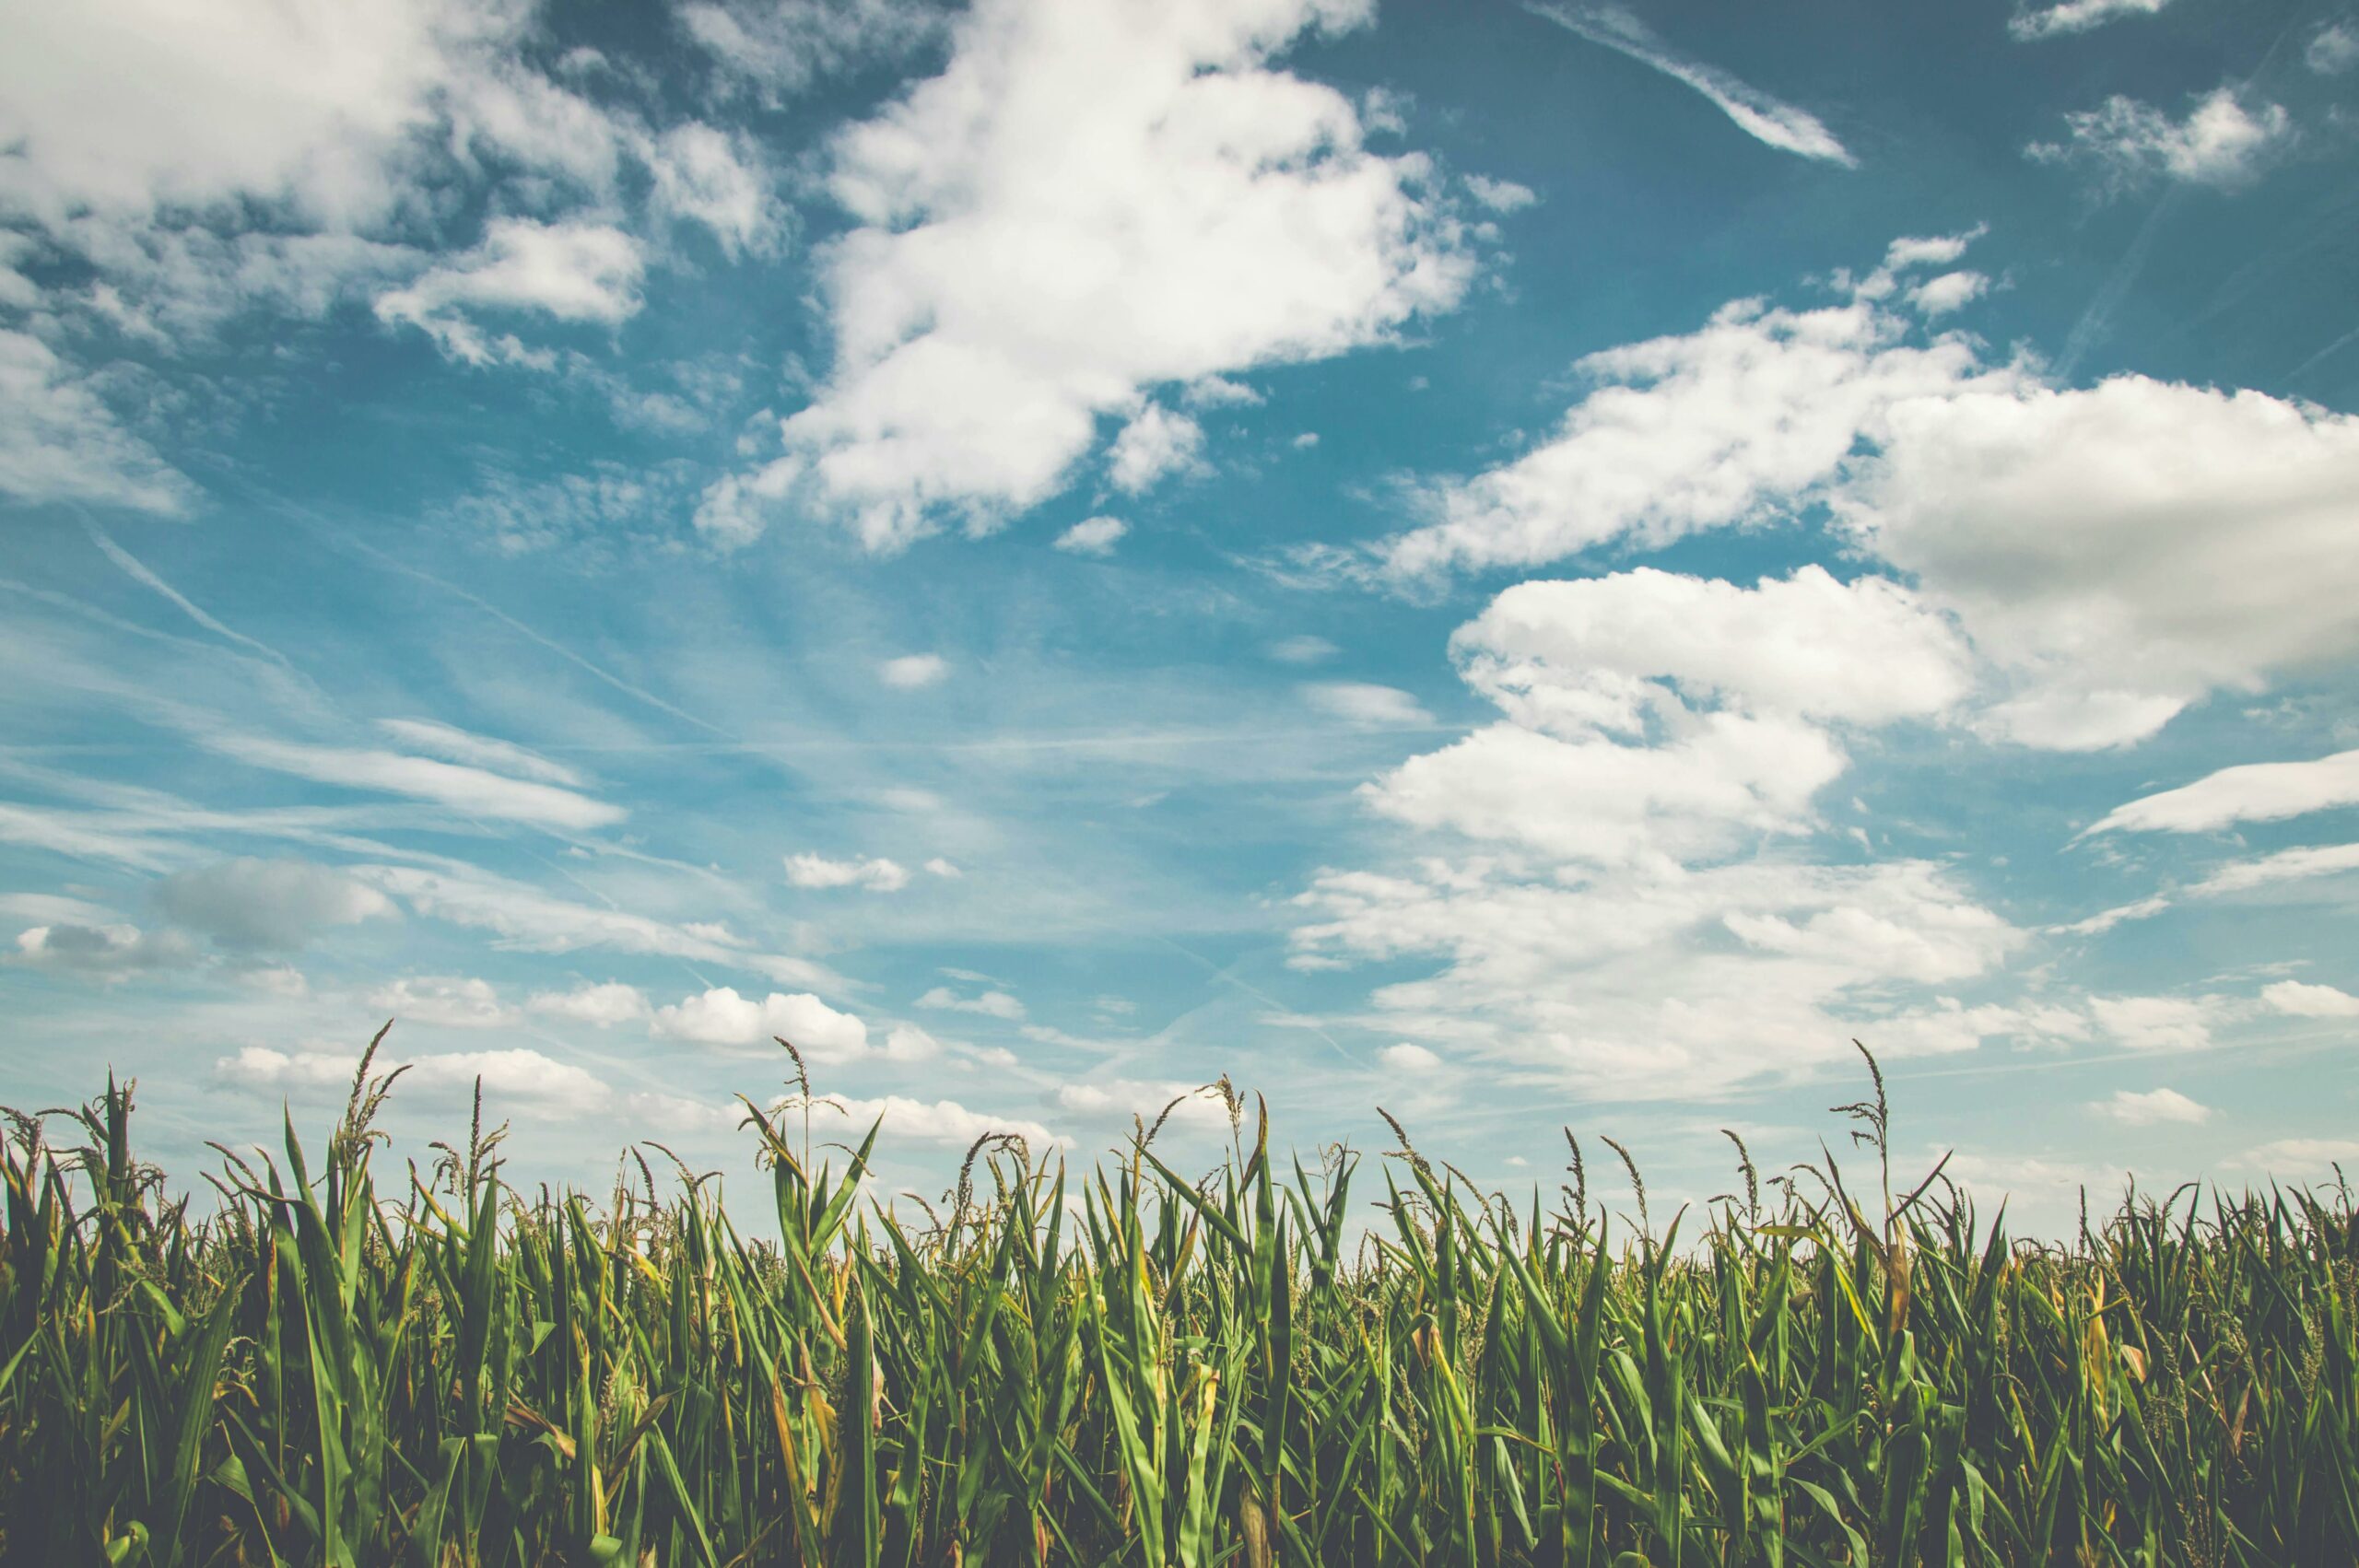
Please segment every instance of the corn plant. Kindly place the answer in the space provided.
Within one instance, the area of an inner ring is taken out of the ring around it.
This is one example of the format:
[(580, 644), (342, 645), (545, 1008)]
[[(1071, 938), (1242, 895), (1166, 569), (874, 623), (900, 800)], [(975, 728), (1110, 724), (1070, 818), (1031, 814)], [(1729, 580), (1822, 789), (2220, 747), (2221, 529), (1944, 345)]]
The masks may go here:
[(397, 1074), (375, 1074), (373, 1045), (316, 1160), (291, 1123), (270, 1153), (224, 1153), (202, 1212), (133, 1153), (131, 1085), (68, 1111), (10, 1115), (0, 1153), (0, 1563), (459, 1568), (871, 1565), (1660, 1565), (2311, 1564), (2359, 1561), (2359, 1219), (2347, 1190), (2136, 1194), (2064, 1243), (2013, 1236), (1942, 1174), (1895, 1180), (1884, 1086), (1848, 1107), (1856, 1143), (1764, 1184), (1740, 1139), (1742, 1188), (1656, 1226), (1631, 1153), (1635, 1217), (1590, 1208), (1578, 1141), (1557, 1206), (1486, 1191), (1417, 1151), (1399, 1126), (1373, 1162), (1339, 1147), (1306, 1167), (1225, 1080), (1230, 1153), (1200, 1176), (1176, 1170), (1141, 1124), (1118, 1157), (1083, 1173), (1011, 1137), (982, 1139), (923, 1224), (866, 1193), (877, 1128), (815, 1163), (807, 1076), (782, 1103), (744, 1106), (776, 1235), (749, 1237), (684, 1166), (667, 1196), (642, 1152), (602, 1199), (513, 1187), (482, 1115), (426, 1169), (392, 1173), (374, 1122)]

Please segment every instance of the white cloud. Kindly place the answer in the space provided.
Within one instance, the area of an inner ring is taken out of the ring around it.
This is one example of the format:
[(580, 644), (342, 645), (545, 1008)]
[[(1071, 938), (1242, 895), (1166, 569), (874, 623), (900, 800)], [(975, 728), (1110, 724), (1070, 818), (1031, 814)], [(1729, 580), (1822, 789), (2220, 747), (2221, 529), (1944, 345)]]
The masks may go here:
[(914, 1062), (933, 1059), (941, 1054), (942, 1044), (925, 1030), (914, 1024), (902, 1024), (896, 1025), (887, 1032), (883, 1050), (886, 1059), (901, 1062)]
[(2277, 820), (2359, 802), (2359, 749), (2309, 761), (2240, 765), (2222, 769), (2186, 786), (2138, 799), (2115, 809), (2087, 831), (2092, 834), (2112, 831), (2202, 832), (2225, 827), (2237, 822)]
[(1208, 375), (1189, 382), (1182, 390), (1182, 399), (1190, 407), (1200, 408), (1229, 406), (1258, 406), (1264, 403), (1263, 395), (1251, 386), (1229, 378), (1217, 375)]
[(965, 874), (960, 867), (945, 858), (937, 857), (924, 861), (922, 869), (930, 874), (945, 879), (960, 879)]
[(1907, 297), (1919, 312), (1930, 318), (1949, 314), (1981, 297), (1989, 288), (1989, 278), (1978, 271), (1962, 270), (1940, 275), (1910, 288)]
[(1679, 56), (1632, 13), (1616, 5), (1577, 7), (1528, 3), (1526, 7), (1590, 41), (1625, 54), (1688, 86), (1715, 105), (1745, 133), (1773, 148), (1850, 169), (1858, 161), (1822, 122), (1806, 111), (1758, 90), (1721, 68)]
[(2314, 36), (2305, 50), (2305, 63), (2310, 70), (2319, 75), (2339, 76), (2359, 64), (2359, 29), (2345, 21), (2324, 27)]
[(2189, 1125), (2204, 1122), (2212, 1114), (2211, 1109), (2167, 1087), (2143, 1092), (2118, 1090), (2107, 1099), (2093, 1102), (2091, 1107), (2102, 1116), (2130, 1126)]
[(1942, 713), (1970, 690), (1969, 659), (1962, 638), (1907, 589), (1884, 578), (1865, 575), (1844, 584), (1814, 564), (1752, 587), (1643, 568), (1594, 579), (1520, 583), (1499, 593), (1479, 617), (1453, 633), (1450, 645), (1467, 682), (1526, 726), (1573, 736), (1602, 729), (1636, 736), (1681, 709), (1717, 704), (1736, 711), (1868, 723)]
[(1369, 153), (1357, 111), (1343, 94), (1271, 67), (1270, 58), (1307, 29), (1357, 25), (1370, 10), (1349, 0), (1217, 0), (1184, 6), (1109, 6), (1091, 0), (985, 0), (957, 23), (947, 67), (836, 139), (830, 189), (858, 223), (820, 262), (836, 338), (835, 369), (813, 404), (782, 422), (786, 454), (765, 470), (716, 486), (698, 521), (719, 543), (742, 544), (789, 491), (804, 491), (813, 509), (845, 518), (870, 549), (894, 550), (956, 520), (981, 532), (1055, 494), (1093, 443), (1101, 416), (1136, 413), (1149, 390), (1271, 364), (1318, 359), (1386, 339), (1414, 317), (1455, 307), (1474, 269), (1426, 158)]
[(1412, 839), (1405, 869), (1322, 872), (1300, 898), (1294, 965), (1317, 968), (1439, 960), (1437, 972), (1381, 986), (1356, 1024), (1446, 1057), (1503, 1064), (1516, 1076), (1635, 1096), (1696, 1094), (1837, 1061), (1851, 1036), (1898, 1056), (1965, 1051), (1986, 1040), (2085, 1038), (2088, 1020), (2064, 1008), (1966, 1004), (1940, 989), (1981, 979), (2025, 941), (1938, 864), (1919, 860), (1821, 866), (1764, 839), (1803, 839), (1822, 827), (1813, 800), (1848, 766), (1837, 731), (1949, 714), (1972, 694), (1974, 663), (1954, 626), (1914, 591), (1875, 575), (1845, 583), (1813, 566), (1750, 587), (1648, 569), (1509, 587), (1451, 638), (1461, 675), (1505, 718), (1381, 775), (1360, 792), (1378, 814), (1444, 840)]
[(194, 9), (161, 0), (96, 0), (70, 6), (9, 7), (0, 24), (0, 141), (13, 155), (0, 162), (8, 193), (38, 213), (58, 218), (84, 204), (106, 212), (144, 211), (159, 205), (206, 208), (245, 196), (286, 204), (319, 220), (352, 223), (381, 216), (394, 201), (387, 167), (403, 140), (432, 120), (431, 97), (453, 76), (458, 53), (508, 28), (500, 8), (430, 0), (400, 0), (362, 7), (291, 8), (264, 0), (229, 0)]
[(1297, 665), (1314, 664), (1333, 658), (1340, 650), (1336, 644), (1323, 638), (1307, 635), (1299, 635), (1282, 639), (1272, 645), (1269, 650), (1272, 657), (1283, 662)]
[(2359, 1018), (2359, 998), (2330, 986), (2286, 980), (2270, 984), (2260, 992), (2263, 1002), (2274, 1011), (2293, 1016), (2318, 1018)]
[(1535, 565), (1625, 538), (1657, 547), (1698, 531), (1760, 521), (1832, 481), (1861, 439), (1907, 399), (1942, 395), (1989, 375), (1969, 342), (1952, 334), (1911, 344), (1908, 320), (1856, 297), (1841, 304), (1797, 312), (1743, 299), (1722, 307), (1700, 331), (1593, 353), (1576, 367), (1595, 387), (1572, 408), (1553, 436), (1519, 459), (1470, 480), (1436, 486), (1425, 499), (1434, 521), (1387, 543), (1380, 559), (1388, 575), (1412, 579), (1451, 568)]
[(856, 886), (871, 892), (895, 892), (906, 887), (910, 878), (906, 869), (889, 859), (863, 857), (835, 860), (815, 853), (799, 853), (784, 857), (788, 880), (793, 886), (814, 889), (829, 889)]
[(1120, 519), (1101, 515), (1089, 518), (1074, 524), (1054, 540), (1054, 548), (1070, 553), (1102, 557), (1110, 556), (1117, 542), (1129, 532), (1129, 525)]
[(201, 734), (195, 738), (209, 749), (250, 765), (342, 788), (397, 794), (439, 803), (461, 813), (576, 831), (613, 825), (627, 815), (622, 809), (553, 785), (508, 778), (479, 768), (383, 751), (314, 746), (252, 735)]
[(1481, 205), (1494, 212), (1507, 214), (1535, 205), (1540, 199), (1532, 189), (1516, 181), (1476, 174), (1468, 176), (1465, 181), (1469, 192)]
[(142, 972), (180, 966), (194, 960), (194, 946), (183, 933), (169, 930), (144, 930), (123, 922), (94, 926), (62, 922), (27, 928), (18, 935), (12, 962), (32, 967), (69, 972), (111, 982)]
[(1411, 694), (1392, 687), (1367, 683), (1329, 682), (1306, 684), (1299, 690), (1309, 704), (1333, 717), (1354, 725), (1376, 728), (1431, 725), (1432, 718)]
[(1068, 1115), (1096, 1122), (1120, 1121), (1126, 1124), (1134, 1115), (1151, 1126), (1168, 1109), (1166, 1126), (1201, 1130), (1226, 1129), (1228, 1124), (1226, 1109), (1217, 1094), (1203, 1092), (1202, 1086), (1172, 1081), (1103, 1079), (1062, 1083), (1052, 1093), (1052, 1105)]
[(1025, 1019), (1027, 1010), (1018, 999), (1002, 990), (987, 989), (972, 997), (963, 997), (945, 987), (934, 987), (917, 1000), (916, 1006), (932, 1010), (962, 1012), (994, 1017), (1013, 1022)]
[(653, 141), (648, 150), (648, 165), (653, 180), (652, 200), (660, 212), (702, 224), (710, 230), (726, 256), (774, 253), (783, 240), (783, 227), (758, 150), (744, 136), (734, 137), (700, 122), (673, 127)]
[(606, 1027), (650, 1019), (652, 1012), (647, 999), (637, 988), (617, 981), (582, 985), (569, 991), (538, 991), (530, 997), (525, 1006), (530, 1012)]
[(1379, 1065), (1394, 1072), (1415, 1075), (1434, 1072), (1441, 1067), (1442, 1059), (1432, 1050), (1410, 1042), (1399, 1042), (1380, 1048), (1377, 1054)]
[(2080, 1027), (2076, 1019), (2034, 1011), (1901, 1001), (1910, 989), (1962, 982), (1985, 974), (2022, 942), (2021, 934), (1971, 899), (1943, 868), (1918, 860), (1848, 867), (1745, 862), (1690, 871), (1668, 866), (1610, 870), (1577, 880), (1517, 875), (1495, 862), (1430, 859), (1409, 872), (1326, 872), (1297, 901), (1307, 920), (1294, 934), (1299, 954), (1382, 965), (1438, 958), (1438, 972), (1386, 985), (1375, 992), (1366, 1025), (1508, 1066), (1513, 1072), (1600, 1095), (1689, 1096), (1840, 1061), (1855, 1035), (1892, 1056), (1968, 1050), (1986, 1038), (2053, 1038)]
[(1108, 450), (1108, 476), (1116, 488), (1132, 496), (1145, 491), (1168, 474), (1201, 471), (1204, 435), (1201, 425), (1191, 416), (1167, 409), (1151, 401), (1126, 423)]
[(513, 743), (475, 734), (439, 721), (424, 720), (389, 719), (378, 720), (378, 728), (412, 750), (428, 753), (456, 763), (572, 789), (581, 788), (585, 782), (578, 773)]
[(2122, 375), (2083, 391), (1989, 386), (1901, 403), (1888, 410), (1881, 449), (1837, 500), (1865, 545), (1919, 579), (1926, 597), (1956, 612), (1985, 655), (2015, 673), (2019, 695), (1989, 716), (1993, 728), (2026, 743), (2066, 746), (2120, 744), (2143, 737), (2211, 687), (2257, 687), (2266, 673), (2359, 649), (2359, 560), (2336, 548), (2359, 513), (2359, 420), (2247, 392), (2230, 393)]
[(1965, 650), (1953, 631), (1896, 583), (1869, 577), (1845, 586), (1814, 566), (1752, 588), (1643, 569), (1588, 580), (1528, 582), (1507, 590), (1451, 639), (1462, 677), (1508, 716), (1442, 750), (1414, 758), (1363, 790), (1364, 799), (1389, 818), (1564, 859), (1612, 865), (1719, 855), (1761, 834), (1797, 834), (1811, 827), (1810, 800), (1845, 769), (1846, 758), (1822, 721), (1877, 722), (1941, 712), (1966, 691)]
[(2018, 11), (2008, 22), (2009, 35), (2020, 42), (2083, 32), (2121, 18), (2158, 13), (2169, 0), (2061, 0), (2058, 3), (2040, 8)]
[(836, 1010), (808, 993), (771, 993), (758, 1000), (724, 987), (710, 989), (655, 1011), (651, 1028), (658, 1036), (715, 1046), (740, 1047), (758, 1046), (780, 1036), (792, 1042), (810, 1060), (827, 1062), (852, 1060), (869, 1053), (867, 1027), (856, 1015)]
[(596, 947), (745, 968), (783, 983), (837, 988), (841, 978), (808, 961), (758, 952), (723, 928), (705, 923), (675, 925), (620, 909), (578, 904), (552, 896), (539, 889), (479, 872), (431, 871), (408, 866), (366, 865), (349, 868), (354, 875), (402, 901), (418, 915), (492, 931), (503, 947), (543, 953), (564, 953)]
[(1013, 1133), (1025, 1139), (1035, 1159), (1062, 1141), (1039, 1120), (971, 1110), (953, 1100), (928, 1102), (896, 1094), (865, 1100), (827, 1094), (818, 1100), (841, 1106), (851, 1124), (863, 1130), (881, 1117), (880, 1147), (888, 1140), (904, 1138), (963, 1150), (985, 1135)]
[(2211, 1044), (2212, 1028), (2226, 1010), (2221, 999), (2210, 997), (2126, 996), (2092, 998), (2088, 1004), (2092, 1017), (2106, 1034), (2130, 1049), (2159, 1051), (2197, 1049)]
[[(437, 1053), (413, 1057), (381, 1056), (374, 1066), (381, 1072), (401, 1065), (409, 1068), (400, 1081), (401, 1088), (464, 1092), (480, 1079), (487, 1100), (494, 1104), (515, 1103), (545, 1117), (579, 1114), (609, 1108), (615, 1098), (609, 1087), (589, 1071), (529, 1047), (482, 1051)], [(264, 1047), (247, 1047), (215, 1062), (216, 1078), (242, 1087), (281, 1090), (340, 1090), (350, 1083), (358, 1063), (358, 1054), (313, 1047), (288, 1053)]]
[(2214, 896), (2247, 891), (2257, 887), (2359, 870), (2359, 844), (2301, 848), (2274, 853), (2249, 860), (2230, 863), (2212, 872), (2189, 891), (2194, 895)]
[(124, 429), (88, 379), (77, 374), (41, 340), (21, 332), (0, 330), (0, 493), (31, 504), (75, 501), (172, 515), (187, 512), (197, 492), (142, 439)]
[(176, 923), (205, 933), (224, 947), (276, 952), (300, 947), (327, 929), (396, 915), (396, 908), (382, 892), (334, 869), (299, 860), (267, 860), (242, 857), (206, 867), (177, 872), (156, 883), (151, 894), (158, 908)]
[(2125, 95), (2113, 95), (2095, 110), (2068, 112), (2066, 143), (2031, 143), (2025, 153), (2036, 161), (2094, 163), (2107, 185), (2118, 190), (2134, 189), (2155, 179), (2227, 188), (2246, 183), (2258, 173), (2265, 158), (2292, 134), (2292, 120), (2281, 104), (2263, 104), (2257, 113), (2245, 108), (2234, 88), (2223, 86), (2200, 100), (2183, 120), (2173, 121), (2165, 111)]
[(2359, 1164), (2359, 1141), (2312, 1138), (2292, 1138), (2271, 1141), (2246, 1153), (2232, 1164), (2267, 1175), (2292, 1177), (2322, 1178), (2331, 1174), (2331, 1166)]
[(2359, 650), (2359, 554), (2341, 547), (2359, 518), (2359, 419), (2250, 392), (2227, 392), (2125, 375), (2073, 391), (2044, 386), (2026, 364), (1986, 366), (1972, 341), (1951, 333), (1915, 342), (1922, 329), (1885, 303), (1899, 285), (1893, 268), (1945, 260), (1913, 241), (1835, 306), (1799, 313), (1738, 301), (1696, 333), (1608, 351), (1583, 362), (1600, 385), (1574, 406), (1555, 436), (1508, 465), (1430, 491), (1432, 521), (1383, 544), (1376, 559), (1382, 575), (1416, 579), (1449, 568), (1536, 564), (1612, 543), (1659, 547), (1695, 531), (1789, 519), (1823, 500), (1860, 545), (1914, 578), (1924, 604), (1954, 614), (1992, 671), (1982, 728), (2029, 745), (2077, 749), (2125, 744), (2152, 733), (2207, 690), (2254, 688), (2279, 671), (2315, 667)]
[(901, 656), (883, 661), (878, 668), (878, 678), (894, 689), (910, 690), (933, 685), (945, 678), (949, 671), (948, 662), (941, 656), (928, 653)]
[(678, 24), (710, 54), (725, 94), (745, 89), (772, 106), (814, 82), (871, 59), (889, 57), (939, 33), (948, 18), (944, 8), (927, 0), (698, 0), (676, 9)]
[(547, 223), (522, 216), (492, 218), (481, 245), (430, 270), (409, 285), (379, 296), (374, 308), (381, 321), (415, 325), (428, 333), (446, 356), (471, 365), (510, 362), (546, 368), (554, 363), (545, 352), (530, 349), (511, 333), (492, 338), (473, 317), (476, 312), (537, 312), (565, 322), (616, 326), (638, 311), (644, 261), (638, 240), (611, 225), (581, 220)]
[(370, 1007), (404, 1022), (462, 1028), (508, 1027), (518, 1020), (518, 1012), (501, 1001), (494, 986), (481, 978), (456, 977), (419, 977), (404, 978), (370, 992), (366, 1000)]
[[(711, 224), (726, 242), (753, 247), (776, 225), (757, 210), (738, 144), (722, 161), (705, 126), (656, 132), (629, 109), (604, 106), (561, 85), (533, 64), (541, 7), (528, 0), (381, 0), (365, 6), (291, 6), (276, 0), (227, 0), (195, 8), (166, 0), (92, 0), (89, 4), (0, 12), (0, 203), (94, 276), (87, 288), (53, 290), (45, 303), (70, 325), (100, 323), (174, 350), (206, 339), (235, 313), (257, 308), (316, 320), (347, 298), (385, 294), (390, 315), (417, 322), (458, 357), (549, 366), (555, 356), (478, 328), (464, 312), (493, 305), (550, 309), (567, 319), (606, 319), (639, 263), (630, 240), (611, 229), (603, 259), (584, 241), (557, 267), (557, 240), (621, 220), (633, 193), (618, 176), (630, 160), (649, 170), (648, 208)], [(440, 266), (412, 244), (452, 214), (524, 205), (559, 221), (498, 216), (479, 251)], [(0, 266), (0, 294), (18, 273)]]

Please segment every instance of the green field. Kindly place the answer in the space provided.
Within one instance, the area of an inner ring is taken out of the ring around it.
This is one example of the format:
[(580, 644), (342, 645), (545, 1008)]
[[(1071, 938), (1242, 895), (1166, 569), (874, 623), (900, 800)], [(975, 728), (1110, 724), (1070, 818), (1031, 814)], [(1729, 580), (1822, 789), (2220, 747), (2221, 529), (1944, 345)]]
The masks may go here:
[(2352, 1307), (2359, 1231), (2347, 1190), (2132, 1199), (2063, 1245), (2015, 1238), (1939, 1176), (1887, 1170), (1881, 1079), (1837, 1153), (1766, 1182), (1732, 1159), (1735, 1193), (1674, 1217), (1638, 1211), (1609, 1220), (1588, 1201), (1579, 1146), (1558, 1193), (1490, 1196), (1411, 1149), (1296, 1160), (1224, 1081), (1235, 1150), (1202, 1181), (1165, 1165), (1146, 1127), (1120, 1163), (1071, 1172), (1007, 1140), (977, 1146), (956, 1191), (922, 1226), (897, 1222), (857, 1191), (875, 1131), (839, 1173), (817, 1166), (802, 1114), (746, 1108), (783, 1244), (747, 1238), (695, 1187), (643, 1164), (603, 1200), (512, 1189), (480, 1117), (429, 1172), (392, 1172), (370, 1129), (385, 1083), (364, 1079), (326, 1141), (223, 1163), (203, 1219), (135, 1156), (127, 1089), (71, 1113), (12, 1117), (0, 1313), (0, 1562), (182, 1564), (1281, 1563), (2349, 1563), (2359, 1556), (2359, 1381)]

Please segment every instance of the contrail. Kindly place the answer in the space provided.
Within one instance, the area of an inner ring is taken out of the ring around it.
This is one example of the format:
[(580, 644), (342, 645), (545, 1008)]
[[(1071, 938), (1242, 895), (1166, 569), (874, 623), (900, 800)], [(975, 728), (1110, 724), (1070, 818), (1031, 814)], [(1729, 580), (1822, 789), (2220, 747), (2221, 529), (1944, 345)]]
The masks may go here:
[(168, 600), (201, 626), (221, 638), (248, 648), (299, 677), (301, 673), (279, 652), (252, 638), (232, 629), (187, 598), (112, 540), (85, 515), (80, 521), (94, 544), (126, 574)]
[(729, 731), (616, 676), (571, 649), (552, 639), (470, 591), (405, 563), (357, 538), (344, 536), (336, 542), (369, 556), (383, 567), (440, 589), (466, 602), (533, 642), (572, 663), (612, 688), (708, 732), (735, 741)]
[(1858, 161), (1821, 121), (1805, 110), (1766, 94), (1722, 69), (1678, 55), (1634, 15), (1617, 6), (1574, 7), (1528, 3), (1525, 9), (1589, 41), (1625, 54), (1686, 85), (1708, 99), (1743, 130), (1766, 145), (1806, 158), (1856, 169)]

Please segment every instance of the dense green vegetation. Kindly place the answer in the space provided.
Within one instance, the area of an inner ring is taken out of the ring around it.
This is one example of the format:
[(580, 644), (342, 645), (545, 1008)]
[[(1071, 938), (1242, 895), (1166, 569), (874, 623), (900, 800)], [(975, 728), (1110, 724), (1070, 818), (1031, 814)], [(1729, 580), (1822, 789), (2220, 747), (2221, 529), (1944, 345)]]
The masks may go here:
[[(127, 1088), (74, 1112), (12, 1117), (0, 1296), (0, 1559), (11, 1564), (1068, 1563), (2351, 1563), (2359, 1549), (2359, 1379), (2353, 1333), (2354, 1216), (2348, 1192), (2133, 1199), (2066, 1246), (2012, 1239), (1936, 1174), (1904, 1193), (1887, 1167), (1884, 1093), (1854, 1107), (1857, 1169), (1827, 1157), (1762, 1187), (1741, 1142), (1742, 1190), (1661, 1226), (1590, 1209), (1578, 1149), (1552, 1207), (1484, 1195), (1407, 1143), (1372, 1163), (1336, 1149), (1309, 1169), (1280, 1153), (1224, 1081), (1234, 1152), (1202, 1183), (1167, 1167), (1144, 1127), (1120, 1162), (1081, 1178), (1005, 1138), (981, 1143), (929, 1225), (900, 1224), (858, 1193), (874, 1129), (839, 1177), (820, 1167), (796, 1102), (746, 1116), (773, 1189), (780, 1244), (747, 1239), (686, 1174), (667, 1201), (645, 1163), (604, 1203), (511, 1189), (481, 1121), (429, 1171), (388, 1180), (370, 1124), (387, 1087), (367, 1069), (315, 1166), (289, 1126), (282, 1161), (224, 1155), (217, 1210), (198, 1220), (133, 1155)], [(1363, 1233), (1349, 1200), (1355, 1180), (1383, 1186), (1381, 1225)]]

